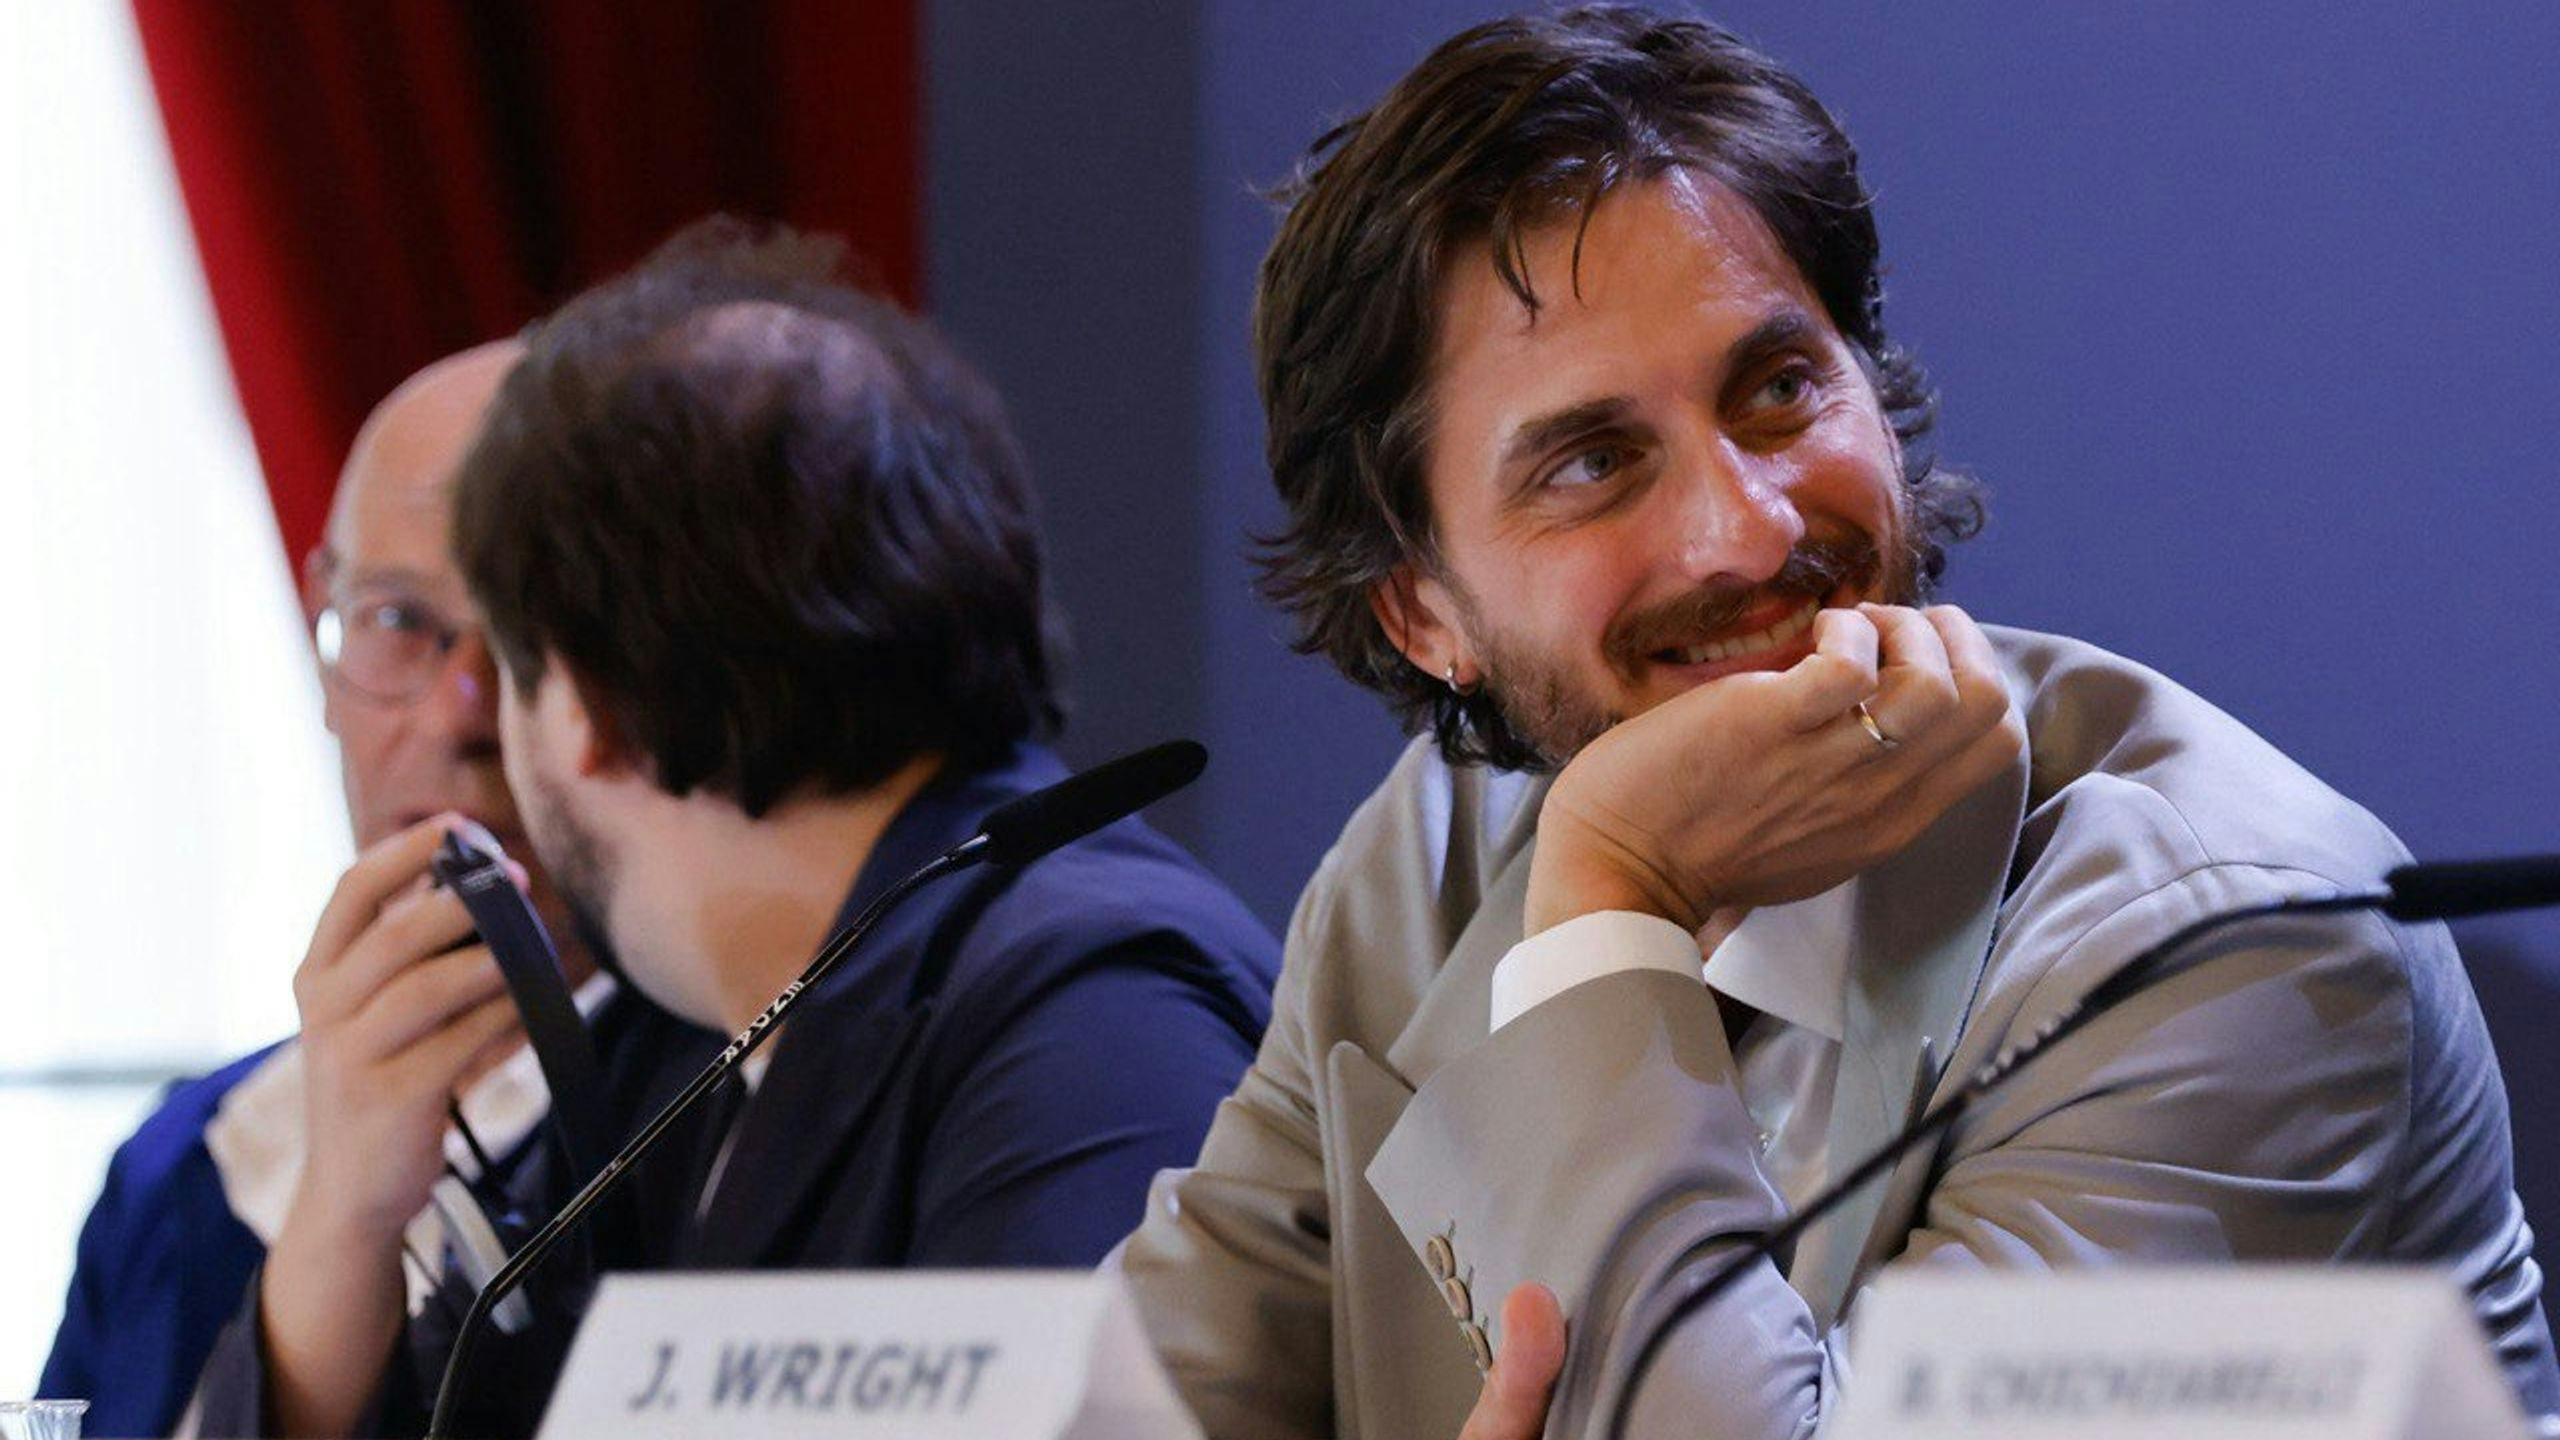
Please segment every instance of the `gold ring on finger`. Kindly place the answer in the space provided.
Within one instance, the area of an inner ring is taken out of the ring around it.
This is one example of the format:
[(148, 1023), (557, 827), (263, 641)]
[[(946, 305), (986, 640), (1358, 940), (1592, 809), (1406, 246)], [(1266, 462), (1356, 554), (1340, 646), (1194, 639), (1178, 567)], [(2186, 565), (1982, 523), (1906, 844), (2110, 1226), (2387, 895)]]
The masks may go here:
[(1900, 742), (1884, 730), (1865, 701), (1859, 701), (1854, 708), (1857, 719), (1866, 732), (1883, 750), (1897, 749)]

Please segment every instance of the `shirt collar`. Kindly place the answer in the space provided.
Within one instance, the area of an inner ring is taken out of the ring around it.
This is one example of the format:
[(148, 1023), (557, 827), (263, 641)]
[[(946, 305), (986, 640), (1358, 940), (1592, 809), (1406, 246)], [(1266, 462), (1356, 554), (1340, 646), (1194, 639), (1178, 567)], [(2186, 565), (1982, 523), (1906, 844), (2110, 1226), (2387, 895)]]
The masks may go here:
[(1788, 1023), (1817, 1032), (1836, 1043), (1843, 1040), (1856, 881), (1852, 880), (1802, 901), (1756, 908), (1707, 956), (1702, 975), (1707, 984), (1726, 997)]

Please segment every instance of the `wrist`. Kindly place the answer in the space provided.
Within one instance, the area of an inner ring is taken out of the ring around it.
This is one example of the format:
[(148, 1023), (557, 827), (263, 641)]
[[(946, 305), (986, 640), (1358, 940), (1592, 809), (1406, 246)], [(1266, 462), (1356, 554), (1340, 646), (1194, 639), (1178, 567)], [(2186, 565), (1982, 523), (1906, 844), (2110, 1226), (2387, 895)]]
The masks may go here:
[(276, 1238), (276, 1249), (312, 1256), (327, 1256), (340, 1263), (395, 1256), (409, 1224), (421, 1206), (396, 1207), (351, 1190), (317, 1182), (307, 1167), (296, 1188)]
[(1619, 911), (1656, 916), (1694, 933), (1700, 926), (1700, 910), (1642, 867), (1617, 864), (1572, 841), (1550, 845), (1543, 837), (1532, 859), (1523, 913), (1523, 938), (1591, 913)]

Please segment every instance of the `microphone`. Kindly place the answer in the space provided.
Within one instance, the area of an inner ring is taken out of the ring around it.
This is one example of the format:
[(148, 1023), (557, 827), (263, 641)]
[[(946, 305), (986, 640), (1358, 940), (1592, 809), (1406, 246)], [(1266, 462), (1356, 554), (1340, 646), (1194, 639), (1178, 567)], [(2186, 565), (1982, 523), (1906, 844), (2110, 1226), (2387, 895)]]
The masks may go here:
[[(1646, 1332), (1627, 1369), (1602, 1434), (1609, 1440), (1625, 1437), (1637, 1393), (1676, 1328), (1729, 1289), (1755, 1266), (1792, 1246), (1809, 1227), (1922, 1143), (1947, 1131), (1978, 1101), (2060, 1041), (2160, 975), (2165, 960), (2207, 935), (2246, 921), (2271, 917), (2377, 909), (2395, 921), (2413, 923), (2560, 904), (2560, 854), (2474, 861), (2408, 864), (2389, 871), (2381, 888), (2327, 892), (2258, 904), (2199, 918), (2130, 958), (2025, 1038), (2003, 1048), (1949, 1095), (1748, 1248), (1703, 1278), (1683, 1280), (1688, 1287)], [(1704, 1240), (1674, 1261), (1675, 1271), (1703, 1258)], [(1617, 1264), (1623, 1239), (1596, 1269), (1603, 1278)]]
[(2549, 855), (2407, 865), (2392, 870), (2384, 879), (2392, 894), (2380, 909), (2390, 918), (2405, 922), (2451, 919), (2498, 911), (2560, 904), (2560, 855)]
[(989, 861), (1016, 867), (1184, 788), (1200, 775), (1208, 762), (1206, 748), (1194, 740), (1165, 742), (1114, 760), (1009, 803), (986, 816), (980, 825)]
[(454, 1335), (427, 1432), (428, 1440), (449, 1436), (469, 1356), (492, 1313), (660, 1141), (662, 1137), (764, 1042), (802, 994), (825, 978), (887, 913), (934, 879), (986, 862), (1016, 869), (1154, 803), (1193, 781), (1206, 765), (1206, 749), (1192, 740), (1159, 744), (1090, 769), (1002, 806), (982, 820), (979, 833), (894, 884), (826, 942), (807, 967), (568, 1201), (481, 1288)]
[(460, 897), (482, 942), (489, 948), (516, 1007), (550, 1097), (550, 1124), (571, 1173), (583, 1182), (601, 1160), (601, 1081), (590, 1035), (567, 987), (557, 954), (540, 919), (507, 872), (505, 854), (494, 836), (476, 824), (448, 832), (430, 863), (437, 882)]

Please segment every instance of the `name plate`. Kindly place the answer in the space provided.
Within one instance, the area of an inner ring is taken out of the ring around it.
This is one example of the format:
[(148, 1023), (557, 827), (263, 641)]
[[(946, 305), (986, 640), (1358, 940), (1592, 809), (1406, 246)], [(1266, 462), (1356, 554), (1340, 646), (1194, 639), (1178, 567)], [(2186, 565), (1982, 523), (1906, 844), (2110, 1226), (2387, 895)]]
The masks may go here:
[(1885, 1272), (1855, 1312), (1850, 1382), (1827, 1440), (2358, 1440), (2501, 1440), (2528, 1435), (2516, 1398), (2452, 1282), (2428, 1271), (2310, 1267), (2226, 1267), (2211, 1270), (2139, 1269), (2042, 1275)]
[(540, 1440), (711, 1440), (742, 1436), (999, 1440), (1201, 1440), (1146, 1342), (1118, 1276), (1081, 1272), (908, 1272), (674, 1273), (607, 1276), (581, 1325), (541, 1428)]

